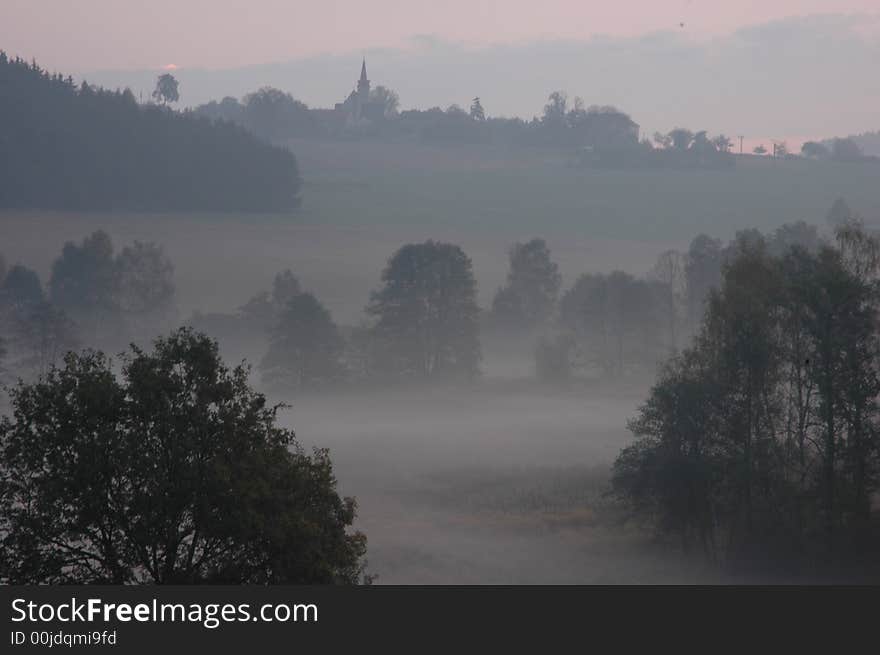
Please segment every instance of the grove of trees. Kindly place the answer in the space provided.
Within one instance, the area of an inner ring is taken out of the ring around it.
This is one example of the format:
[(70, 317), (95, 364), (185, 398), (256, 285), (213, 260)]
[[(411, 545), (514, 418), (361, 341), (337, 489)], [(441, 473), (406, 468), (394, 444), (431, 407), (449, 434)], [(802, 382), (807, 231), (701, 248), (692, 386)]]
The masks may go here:
[(716, 561), (747, 566), (772, 565), (777, 570), (801, 571), (810, 566), (847, 563), (854, 566), (877, 550), (875, 494), (880, 476), (880, 415), (877, 402), (880, 385), (878, 329), (880, 242), (855, 222), (837, 227), (836, 241), (809, 248), (797, 243), (786, 249), (775, 248), (769, 240), (753, 234), (740, 234), (723, 266), (720, 287), (710, 291), (705, 314), (692, 344), (668, 362), (630, 428), (638, 439), (623, 451), (614, 466), (614, 488), (617, 495), (663, 530), (679, 536), (686, 548), (698, 547)]
[(70, 350), (82, 345), (99, 345), (113, 349), (124, 347), (129, 340), (145, 341), (168, 329), (176, 318), (173, 266), (161, 247), (152, 243), (135, 242), (116, 254), (110, 237), (104, 231), (97, 231), (79, 243), (67, 242), (52, 266), (51, 274), (45, 289), (37, 273), (18, 263), (7, 270), (0, 266), (0, 337), (4, 346), (1, 370), (6, 381), (20, 377), (29, 379), (44, 374)]
[(176, 112), (165, 106), (176, 95), (176, 88), (160, 79), (160, 105), (139, 105), (130, 90), (110, 91), (83, 83), (77, 87), (71, 78), (49, 73), (36, 65), (0, 53), (0, 208), (172, 210), (222, 210), (271, 211), (288, 210), (297, 206), (302, 185), (296, 160), (291, 152), (262, 142), (245, 129), (229, 123), (214, 122), (189, 112)]

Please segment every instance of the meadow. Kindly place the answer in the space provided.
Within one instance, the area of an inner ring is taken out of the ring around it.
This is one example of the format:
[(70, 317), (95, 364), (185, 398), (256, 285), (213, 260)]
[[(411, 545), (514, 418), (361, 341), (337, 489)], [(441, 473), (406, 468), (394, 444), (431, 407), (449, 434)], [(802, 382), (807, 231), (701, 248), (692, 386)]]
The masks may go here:
[[(663, 249), (684, 248), (700, 231), (726, 240), (745, 227), (769, 230), (796, 219), (822, 225), (829, 206), (841, 195), (873, 225), (880, 216), (880, 167), (742, 157), (733, 171), (601, 171), (576, 168), (567, 156), (550, 151), (355, 142), (299, 141), (292, 143), (304, 178), (303, 204), (294, 214), (183, 214), (0, 212), (0, 249), (8, 263), (20, 262), (38, 270), (44, 282), (64, 242), (104, 228), (119, 247), (136, 240), (160, 242), (176, 265), (179, 317), (185, 320), (193, 311), (232, 312), (258, 291), (267, 290), (275, 273), (289, 267), (326, 305), (340, 324), (356, 324), (389, 256), (403, 243), (431, 238), (458, 242), (473, 260), (483, 307), (506, 275), (508, 246), (535, 236), (546, 238), (568, 287), (580, 273), (621, 269), (638, 275), (649, 271)], [(343, 492), (359, 498), (358, 526), (368, 534), (370, 570), (387, 583), (452, 582), (666, 582), (708, 580), (711, 575), (627, 522), (605, 497), (609, 464), (630, 438), (625, 424), (646, 394), (651, 377), (561, 390), (542, 387), (531, 381), (531, 345), (512, 351), (485, 344), (484, 377), (468, 389), (357, 390), (284, 398), (292, 403), (283, 420), (295, 428), (303, 445), (330, 446)], [(259, 359), (262, 336), (256, 338), (251, 359)]]

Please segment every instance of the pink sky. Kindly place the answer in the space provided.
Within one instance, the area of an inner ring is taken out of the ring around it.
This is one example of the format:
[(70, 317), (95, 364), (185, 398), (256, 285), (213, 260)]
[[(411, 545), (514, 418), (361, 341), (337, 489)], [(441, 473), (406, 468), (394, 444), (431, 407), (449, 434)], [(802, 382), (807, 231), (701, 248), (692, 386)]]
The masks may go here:
[(791, 16), (824, 13), (878, 12), (877, 0), (560, 0), (345, 0), (55, 0), (1, 0), (0, 5), (0, 48), (38, 61), (46, 67), (73, 73), (98, 69), (157, 69), (173, 63), (180, 67), (225, 68), (293, 59), (321, 53), (345, 53), (368, 48), (405, 46), (413, 36), (427, 34), (472, 45), (480, 45), (554, 38), (586, 38), (596, 34), (633, 35), (660, 30), (683, 29), (695, 38), (729, 32), (739, 27)]

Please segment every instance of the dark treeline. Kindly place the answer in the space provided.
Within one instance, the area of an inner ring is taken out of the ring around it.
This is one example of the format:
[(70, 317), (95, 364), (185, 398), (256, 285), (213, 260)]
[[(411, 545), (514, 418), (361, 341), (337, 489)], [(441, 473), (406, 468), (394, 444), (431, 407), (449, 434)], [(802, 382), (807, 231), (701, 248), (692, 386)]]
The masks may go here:
[(681, 128), (640, 141), (639, 126), (627, 114), (610, 105), (586, 105), (580, 97), (570, 103), (566, 93), (558, 90), (550, 94), (541, 116), (528, 120), (490, 116), (477, 96), (467, 109), (454, 104), (445, 109), (439, 108), (398, 110), (399, 100), (395, 92), (380, 86), (371, 91), (370, 100), (384, 104), (385, 110), (381, 116), (351, 124), (339, 110), (311, 108), (288, 93), (269, 87), (248, 94), (241, 101), (232, 97), (198, 106), (195, 112), (211, 119), (234, 122), (268, 140), (279, 142), (294, 138), (372, 138), (396, 141), (455, 144), (490, 144), (498, 146), (538, 146), (564, 149), (575, 155), (574, 161), (582, 166), (623, 167), (725, 168), (734, 165), (730, 153), (731, 141), (723, 135), (711, 138), (703, 131), (692, 132)]
[(199, 210), (239, 210), (268, 211), (289, 209), (297, 205), (301, 184), (295, 158), (289, 151), (264, 143), (234, 124), (213, 122), (189, 112), (180, 113), (159, 105), (140, 105), (129, 90), (111, 91), (83, 84), (77, 87), (71, 78), (49, 73), (36, 65), (0, 53), (0, 207), (67, 209)]
[(778, 573), (859, 571), (868, 562), (875, 564), (880, 537), (876, 499), (880, 470), (880, 342), (878, 338), (880, 242), (854, 221), (836, 226), (836, 242), (776, 249), (761, 234), (739, 234), (723, 266), (719, 287), (709, 292), (705, 314), (692, 344), (667, 363), (631, 427), (638, 440), (621, 454), (614, 467), (614, 489), (620, 497), (665, 532), (679, 535), (685, 548), (700, 547), (710, 559), (749, 570), (765, 565)]
[(879, 152), (880, 134), (876, 133), (866, 133), (861, 135), (843, 138), (834, 138), (822, 141), (806, 141), (801, 148), (801, 154), (806, 158), (848, 163), (873, 162), (880, 162), (880, 154), (866, 154), (866, 150), (873, 150)]

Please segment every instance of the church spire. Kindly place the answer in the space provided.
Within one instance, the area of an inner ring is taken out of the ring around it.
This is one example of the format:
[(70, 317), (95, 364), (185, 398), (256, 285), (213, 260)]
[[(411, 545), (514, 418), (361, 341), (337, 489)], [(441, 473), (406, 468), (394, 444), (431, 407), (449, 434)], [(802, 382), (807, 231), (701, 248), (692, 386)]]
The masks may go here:
[(357, 87), (358, 93), (363, 102), (367, 102), (370, 91), (370, 83), (367, 77), (365, 59), (365, 57), (362, 62), (362, 67), (359, 81)]

